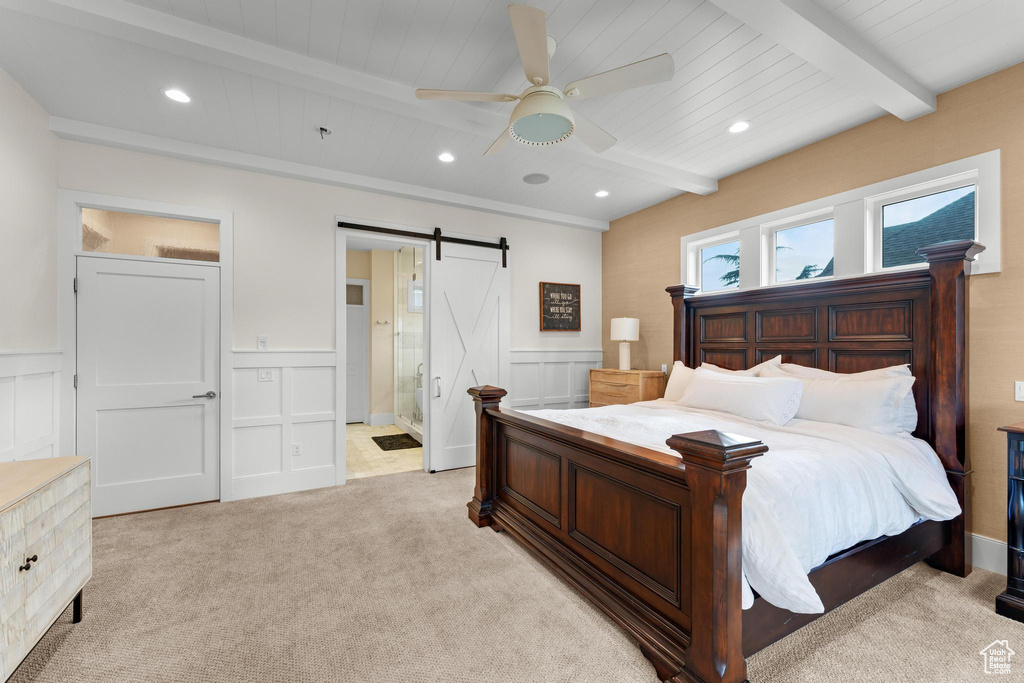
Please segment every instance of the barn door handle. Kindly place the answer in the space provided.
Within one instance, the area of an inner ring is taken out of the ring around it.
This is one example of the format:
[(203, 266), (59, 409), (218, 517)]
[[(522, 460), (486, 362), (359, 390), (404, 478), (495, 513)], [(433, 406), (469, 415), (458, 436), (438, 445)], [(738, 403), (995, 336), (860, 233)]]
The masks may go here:
[(441, 378), (439, 377), (435, 377), (436, 387), (436, 392), (435, 397), (440, 398), (442, 394), (441, 385)]
[(216, 392), (211, 390), (203, 394), (197, 395), (193, 395), (192, 398), (202, 398), (211, 399), (216, 398)]

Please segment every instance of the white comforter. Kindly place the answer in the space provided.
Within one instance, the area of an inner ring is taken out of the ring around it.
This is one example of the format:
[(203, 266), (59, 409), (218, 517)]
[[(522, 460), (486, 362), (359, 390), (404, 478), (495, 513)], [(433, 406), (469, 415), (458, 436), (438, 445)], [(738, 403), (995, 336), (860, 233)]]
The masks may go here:
[(530, 411), (530, 415), (675, 455), (664, 443), (670, 435), (713, 428), (761, 440), (770, 451), (753, 459), (743, 499), (743, 609), (753, 605), (752, 588), (772, 604), (797, 613), (822, 613), (824, 608), (806, 574), (831, 555), (866, 540), (901, 533), (920, 519), (945, 520), (958, 516), (961, 510), (936, 454), (927, 443), (917, 438), (882, 435), (846, 426), (795, 419), (783, 427), (748, 420), (726, 413), (682, 408), (667, 400), (586, 409)]

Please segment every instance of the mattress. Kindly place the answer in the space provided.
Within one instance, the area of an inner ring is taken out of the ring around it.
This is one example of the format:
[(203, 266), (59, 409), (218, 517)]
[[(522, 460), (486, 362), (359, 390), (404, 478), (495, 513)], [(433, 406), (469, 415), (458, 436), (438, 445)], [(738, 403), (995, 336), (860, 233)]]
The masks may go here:
[(743, 498), (743, 609), (753, 606), (754, 590), (770, 603), (796, 613), (823, 613), (823, 605), (807, 575), (831, 555), (867, 540), (901, 533), (920, 520), (949, 520), (962, 512), (935, 451), (924, 441), (908, 436), (883, 435), (847, 426), (795, 419), (783, 426), (749, 420), (727, 413), (684, 408), (662, 398), (655, 401), (583, 409), (526, 411), (533, 416), (674, 455), (665, 442), (671, 435), (714, 428), (762, 441), (770, 450), (752, 461)]

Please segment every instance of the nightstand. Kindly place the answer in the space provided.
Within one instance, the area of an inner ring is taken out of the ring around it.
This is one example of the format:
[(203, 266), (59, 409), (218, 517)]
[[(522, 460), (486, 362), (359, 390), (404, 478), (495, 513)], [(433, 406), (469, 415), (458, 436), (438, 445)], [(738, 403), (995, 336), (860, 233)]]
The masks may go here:
[(1003, 616), (1024, 622), (1024, 422), (999, 428), (1007, 434), (1008, 511), (1007, 530), (1007, 589), (996, 598), (996, 612)]
[(590, 372), (589, 406), (594, 407), (616, 404), (625, 404), (663, 398), (667, 380), (666, 374), (660, 371), (635, 370), (593, 369)]

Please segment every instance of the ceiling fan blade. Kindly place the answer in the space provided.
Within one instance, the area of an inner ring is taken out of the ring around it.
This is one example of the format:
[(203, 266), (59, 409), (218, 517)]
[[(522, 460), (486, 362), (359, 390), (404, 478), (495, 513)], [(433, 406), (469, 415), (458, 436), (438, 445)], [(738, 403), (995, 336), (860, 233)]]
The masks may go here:
[(496, 154), (502, 150), (508, 143), (511, 139), (510, 135), (507, 129), (502, 132), (502, 133), (490, 146), (484, 153), (484, 156), (488, 156)]
[(672, 57), (665, 53), (657, 56), (584, 78), (567, 85), (564, 90), (566, 96), (576, 99), (600, 96), (634, 88), (655, 84), (671, 80), (675, 72)]
[(573, 111), (573, 117), (575, 121), (575, 126), (573, 136), (577, 137), (589, 147), (597, 153), (601, 153), (612, 147), (618, 140), (578, 112)]
[(546, 17), (544, 11), (538, 8), (519, 4), (510, 4), (508, 8), (513, 30), (526, 76), (529, 82), (535, 85), (546, 85), (549, 81), (548, 41), (546, 27)]
[(512, 102), (518, 100), (518, 96), (509, 94), (462, 91), (439, 90), (433, 89), (416, 89), (416, 97), (420, 99), (433, 100), (467, 101), (476, 102)]

